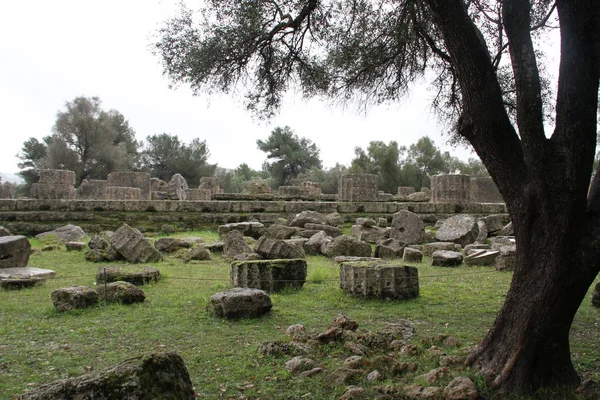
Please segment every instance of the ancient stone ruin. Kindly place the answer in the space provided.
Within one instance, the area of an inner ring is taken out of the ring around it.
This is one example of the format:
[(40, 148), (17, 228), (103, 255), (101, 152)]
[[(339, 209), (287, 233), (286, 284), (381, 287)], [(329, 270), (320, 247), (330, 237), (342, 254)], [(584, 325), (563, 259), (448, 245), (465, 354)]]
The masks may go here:
[(107, 181), (107, 189), (111, 187), (123, 187), (136, 188), (140, 189), (140, 200), (151, 200), (151, 191), (150, 174), (143, 172), (113, 172), (108, 174)]
[(37, 171), (39, 178), (37, 183), (32, 184), (30, 194), (32, 198), (39, 199), (62, 199), (66, 200), (75, 199), (76, 195), (76, 191), (74, 187), (75, 181), (75, 174), (73, 171), (63, 170), (53, 170), (48, 169)]
[(408, 299), (417, 297), (419, 293), (418, 270), (416, 267), (388, 264), (381, 262), (346, 262), (341, 264), (340, 271), (340, 287), (349, 293), (369, 298), (388, 299)]
[(377, 201), (378, 199), (378, 175), (364, 174), (345, 174), (339, 177), (338, 194), (338, 201), (362, 202)]
[(452, 203), (471, 203), (471, 181), (469, 175), (436, 175), (431, 177), (432, 201), (439, 203), (449, 202)]

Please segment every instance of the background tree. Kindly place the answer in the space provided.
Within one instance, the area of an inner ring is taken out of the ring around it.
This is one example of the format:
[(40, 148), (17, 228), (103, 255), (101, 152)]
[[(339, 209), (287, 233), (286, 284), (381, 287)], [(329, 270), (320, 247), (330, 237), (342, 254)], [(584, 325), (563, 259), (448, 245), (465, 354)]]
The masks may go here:
[[(268, 116), (276, 110), (291, 81), (299, 83), (303, 94), (376, 102), (396, 100), (406, 92), (410, 83), (430, 70), (436, 74), (434, 107), (455, 123), (456, 134), (472, 145), (500, 190), (514, 224), (517, 247), (517, 260), (511, 285), (493, 325), (467, 362), (478, 367), (501, 392), (529, 392), (544, 386), (576, 386), (581, 381), (570, 360), (569, 331), (578, 307), (600, 269), (600, 174), (596, 174), (590, 186), (597, 133), (600, 66), (600, 10), (597, 0), (553, 1), (506, 0), (498, 2), (451, 0), (362, 0), (343, 2), (322, 0), (209, 2), (205, 22), (196, 28), (191, 12), (185, 11), (165, 24), (156, 48), (172, 81), (189, 83), (196, 92), (209, 88), (226, 91), (237, 84), (247, 89), (248, 108)], [(560, 28), (561, 51), (555, 107), (535, 38), (553, 25)], [(552, 132), (547, 132), (543, 123), (556, 121)]]
[(217, 168), (215, 172), (215, 176), (219, 177), (220, 186), (224, 191), (226, 193), (243, 193), (245, 190), (248, 182), (253, 179), (264, 179), (268, 177), (266, 173), (262, 171), (258, 171), (251, 168), (245, 163), (241, 163), (235, 170), (230, 170), (223, 168)]
[(20, 152), (17, 156), (21, 161), (17, 165), (21, 170), (18, 174), (23, 178), (24, 183), (20, 188), (20, 195), (25, 195), (29, 193), (32, 184), (36, 182), (39, 178), (36, 172), (36, 168), (38, 168), (40, 161), (46, 157), (48, 144), (51, 140), (51, 136), (47, 136), (42, 139), (41, 143), (37, 138), (32, 137), (25, 141)]
[[(424, 186), (431, 187), (431, 176), (444, 172), (448, 173), (448, 166), (442, 152), (436, 147), (434, 142), (429, 137), (425, 136), (419, 139), (416, 143), (411, 145), (408, 150), (406, 162), (412, 164), (416, 167), (414, 171), (417, 184), (417, 190)], [(450, 157), (448, 152), (446, 158)]]
[(327, 194), (338, 194), (339, 176), (349, 173), (348, 169), (346, 166), (336, 163), (334, 167), (327, 169), (323, 169), (318, 167), (314, 167), (304, 173), (299, 174), (297, 178), (292, 181), (292, 185), (301, 185), (302, 182), (307, 181), (319, 183), (322, 193)]
[(267, 160), (264, 165), (263, 170), (269, 172), (274, 182), (274, 188), (287, 185), (302, 172), (307, 171), (313, 167), (321, 167), (321, 161), (319, 157), (319, 150), (316, 145), (306, 138), (299, 138), (292, 130), (287, 126), (282, 128), (278, 127), (273, 130), (266, 141), (261, 140), (257, 140), (258, 149), (267, 153)]
[(44, 159), (40, 160), (40, 167), (45, 168), (66, 169), (75, 171), (77, 183), (86, 178), (103, 179), (112, 171), (125, 171), (133, 169), (137, 156), (138, 143), (135, 139), (135, 133), (123, 115), (115, 110), (104, 111), (101, 107), (101, 100), (97, 97), (77, 97), (73, 101), (65, 103), (65, 110), (58, 112), (52, 135), (47, 147), (47, 153)]
[(355, 147), (355, 157), (352, 161), (349, 170), (350, 173), (357, 173), (374, 174), (379, 175), (379, 189), (389, 193), (396, 194), (398, 186), (403, 186), (402, 167), (400, 161), (401, 155), (407, 150), (403, 147), (400, 147), (396, 141), (391, 141), (387, 146), (384, 142), (378, 141), (371, 141), (368, 146), (366, 151), (359, 147)]
[(212, 176), (217, 168), (216, 164), (211, 164), (207, 161), (210, 155), (206, 141), (202, 141), (197, 138), (192, 139), (189, 143), (182, 143), (176, 135), (164, 133), (147, 136), (141, 156), (140, 166), (143, 170), (147, 171), (154, 177), (167, 181), (169, 181), (174, 174), (179, 173), (185, 178), (191, 187), (199, 183), (200, 178), (204, 176)]

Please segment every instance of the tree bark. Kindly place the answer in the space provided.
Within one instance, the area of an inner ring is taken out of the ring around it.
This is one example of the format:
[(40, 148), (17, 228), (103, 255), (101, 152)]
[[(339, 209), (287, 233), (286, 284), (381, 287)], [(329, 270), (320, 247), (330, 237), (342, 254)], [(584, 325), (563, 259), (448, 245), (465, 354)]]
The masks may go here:
[(490, 330), (476, 351), (470, 355), (468, 362), (478, 367), (500, 392), (530, 393), (541, 387), (575, 386), (581, 381), (570, 359), (569, 332), (575, 315), (591, 284), (600, 270), (600, 179), (596, 179), (587, 197), (596, 137), (599, 77), (600, 73), (600, 8), (595, 0), (558, 1), (562, 48), (555, 131), (550, 139), (545, 137), (542, 124), (539, 78), (529, 31), (529, 2), (524, 0), (506, 0), (503, 4), (505, 22), (517, 86), (517, 111), (518, 135), (502, 105), (502, 97), (491, 60), (476, 28), (469, 16), (462, 0), (426, 0), (443, 37), (460, 85), (464, 103), (463, 112), (457, 129), (470, 142), (488, 169), (503, 196), (514, 225), (517, 247), (517, 262), (506, 300)]

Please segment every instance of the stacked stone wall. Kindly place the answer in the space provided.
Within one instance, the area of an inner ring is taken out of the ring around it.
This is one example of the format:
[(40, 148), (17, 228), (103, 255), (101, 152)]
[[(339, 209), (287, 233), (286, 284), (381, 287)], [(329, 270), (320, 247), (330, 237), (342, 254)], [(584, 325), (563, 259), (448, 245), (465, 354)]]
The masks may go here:
[(361, 202), (378, 201), (378, 176), (369, 174), (345, 174), (339, 177), (338, 192), (338, 201), (348, 201), (352, 202), (357, 201)]
[(471, 179), (469, 175), (456, 175), (436, 175), (431, 177), (432, 201), (435, 203), (471, 203)]
[(131, 187), (140, 189), (140, 195), (142, 200), (151, 200), (151, 189), (150, 174), (143, 172), (113, 172), (108, 175), (107, 179), (108, 183), (107, 186), (112, 187)]

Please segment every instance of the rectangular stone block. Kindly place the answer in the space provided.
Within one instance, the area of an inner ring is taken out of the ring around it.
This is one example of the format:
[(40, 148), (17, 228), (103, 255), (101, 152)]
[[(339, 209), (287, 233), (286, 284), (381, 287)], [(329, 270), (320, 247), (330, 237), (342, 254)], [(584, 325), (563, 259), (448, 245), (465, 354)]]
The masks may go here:
[(194, 212), (217, 213), (226, 213), (231, 212), (231, 202), (227, 201), (177, 201), (178, 207), (178, 211), (183, 212)]
[(36, 171), (39, 177), (38, 183), (42, 184), (61, 185), (67, 185), (73, 186), (75, 183), (75, 171), (52, 169), (41, 169)]
[(316, 211), (322, 213), (327, 213), (336, 212), (337, 208), (336, 203), (324, 202), (311, 201), (305, 202), (298, 201), (296, 202), (285, 202), (285, 212), (291, 214), (297, 214), (303, 211), (311, 210), (312, 211)]
[(186, 200), (189, 201), (210, 201), (212, 197), (212, 193), (211, 190), (205, 189), (187, 189), (186, 192), (187, 196)]
[(9, 199), (11, 200), (6, 199), (2, 199), (1, 201), (0, 199), (0, 211), (15, 211), (16, 209), (17, 201), (15, 200)]
[(93, 200), (101, 200), (106, 198), (106, 189), (108, 185), (108, 180), (97, 180), (89, 179), (91, 180), (84, 179), (77, 190), (77, 199), (82, 199), (84, 200), (88, 199)]
[(284, 213), (285, 211), (286, 203), (282, 201), (231, 201), (231, 212), (250, 213), (260, 212), (279, 213)]
[(66, 200), (75, 199), (76, 195), (76, 191), (73, 185), (65, 184), (53, 184), (35, 183), (31, 185), (30, 196), (36, 199), (62, 199)]
[(145, 200), (151, 200), (151, 189), (150, 174), (143, 172), (113, 172), (107, 175), (108, 186), (121, 187), (132, 187), (140, 189), (140, 199)]
[(142, 200), (142, 193), (141, 189), (134, 187), (127, 187), (107, 186), (105, 190), (105, 198), (108, 200)]

